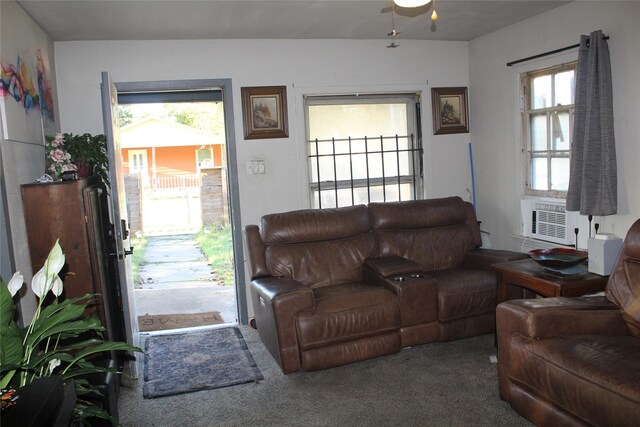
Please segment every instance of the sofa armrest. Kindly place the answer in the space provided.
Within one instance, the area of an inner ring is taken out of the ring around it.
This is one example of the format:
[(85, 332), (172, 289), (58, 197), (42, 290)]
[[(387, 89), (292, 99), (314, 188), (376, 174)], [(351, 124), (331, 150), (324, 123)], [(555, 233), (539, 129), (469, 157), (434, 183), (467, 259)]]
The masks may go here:
[(513, 334), (519, 334), (528, 338), (537, 339), (556, 336), (589, 334), (602, 335), (628, 335), (626, 325), (623, 320), (621, 310), (614, 304), (608, 301), (605, 297), (597, 296), (595, 297), (568, 297), (543, 298), (507, 301), (499, 304), (496, 310), (496, 321), (498, 352), (498, 370), (500, 397), (504, 400), (508, 400), (511, 342)]
[(300, 356), (295, 324), (295, 316), (302, 311), (313, 309), (314, 305), (314, 295), (311, 289), (292, 279), (279, 277), (265, 276), (252, 281), (250, 288), (257, 328), (262, 341), (278, 363), (285, 374), (300, 370)]
[(365, 269), (382, 277), (386, 278), (404, 275), (406, 274), (417, 273), (425, 269), (419, 264), (406, 258), (395, 256), (389, 256), (391, 257), (370, 258), (365, 261)]
[(475, 250), (468, 252), (464, 258), (462, 266), (465, 268), (488, 270), (492, 270), (491, 266), (497, 263), (513, 261), (527, 258), (528, 256), (525, 254), (518, 252), (504, 250), (486, 249), (475, 249)]
[(259, 233), (259, 227), (256, 225), (247, 225), (245, 228), (245, 233), (248, 258), (251, 272), (251, 279), (268, 275), (268, 270), (265, 258), (265, 249)]

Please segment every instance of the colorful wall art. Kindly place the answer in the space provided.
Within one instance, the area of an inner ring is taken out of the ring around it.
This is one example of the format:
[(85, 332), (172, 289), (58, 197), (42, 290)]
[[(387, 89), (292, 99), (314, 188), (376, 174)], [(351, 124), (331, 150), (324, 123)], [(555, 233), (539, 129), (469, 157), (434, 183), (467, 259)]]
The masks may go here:
[(53, 78), (49, 60), (52, 50), (49, 40), (45, 33), (25, 15), (23, 19), (7, 19), (7, 15), (20, 15), (24, 13), (21, 9), (5, 13), (4, 7), (20, 8), (14, 2), (3, 4), (0, 67), (0, 113), (2, 117), (2, 126), (4, 139), (34, 143), (44, 143), (44, 134), (54, 134), (56, 127), (55, 122), (56, 116), (54, 91), (52, 86)]

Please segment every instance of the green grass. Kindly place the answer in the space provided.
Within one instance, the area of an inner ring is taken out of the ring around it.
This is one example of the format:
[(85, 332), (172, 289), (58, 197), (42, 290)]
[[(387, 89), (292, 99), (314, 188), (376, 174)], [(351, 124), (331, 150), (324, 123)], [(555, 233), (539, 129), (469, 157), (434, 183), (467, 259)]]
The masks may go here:
[(229, 286), (233, 286), (234, 282), (233, 251), (233, 246), (231, 228), (229, 225), (222, 227), (218, 225), (210, 225), (205, 227), (196, 235), (196, 239), (200, 247), (211, 265), (215, 276), (221, 285)]
[(139, 268), (142, 264), (144, 253), (146, 247), (147, 241), (146, 237), (143, 234), (140, 238), (134, 237), (136, 236), (131, 236), (130, 240), (131, 244), (134, 248), (133, 254), (131, 256), (132, 271), (133, 273), (134, 287), (138, 288), (139, 272)]

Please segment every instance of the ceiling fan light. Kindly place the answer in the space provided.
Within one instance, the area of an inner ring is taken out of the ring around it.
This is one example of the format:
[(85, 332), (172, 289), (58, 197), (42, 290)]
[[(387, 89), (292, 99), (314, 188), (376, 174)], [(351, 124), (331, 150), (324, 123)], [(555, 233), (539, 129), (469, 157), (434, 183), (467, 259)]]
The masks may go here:
[(411, 8), (423, 6), (429, 3), (430, 3), (431, 0), (393, 0), (396, 5), (400, 7)]

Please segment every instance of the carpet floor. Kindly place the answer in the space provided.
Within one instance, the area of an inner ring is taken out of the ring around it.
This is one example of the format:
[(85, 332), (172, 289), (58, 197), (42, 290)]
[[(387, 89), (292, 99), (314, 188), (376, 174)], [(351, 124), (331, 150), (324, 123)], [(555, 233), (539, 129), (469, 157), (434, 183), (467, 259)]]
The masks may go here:
[(142, 380), (123, 379), (119, 400), (120, 421), (124, 427), (206, 426), (532, 426), (498, 397), (497, 365), (490, 362), (490, 356), (496, 354), (493, 334), (449, 342), (423, 345), (403, 350), (397, 354), (321, 371), (283, 375), (276, 363), (261, 342), (256, 330), (240, 325), (243, 336), (265, 380), (228, 387), (153, 399), (142, 399)]
[(227, 327), (206, 330), (150, 336), (145, 342), (143, 396), (147, 398), (173, 395), (207, 389), (213, 389), (262, 380), (262, 375), (249, 351), (240, 331), (237, 327)]

